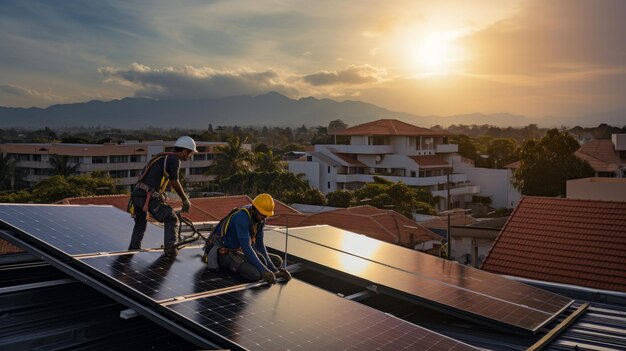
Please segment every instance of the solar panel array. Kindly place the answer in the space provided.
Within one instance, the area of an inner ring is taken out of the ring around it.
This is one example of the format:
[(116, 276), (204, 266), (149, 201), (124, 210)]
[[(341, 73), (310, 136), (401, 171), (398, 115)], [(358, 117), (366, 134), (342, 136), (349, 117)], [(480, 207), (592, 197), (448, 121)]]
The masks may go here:
[(341, 299), (330, 293), (313, 288), (307, 284), (293, 279), (289, 283), (268, 289), (264, 288), (244, 290), (209, 298), (200, 299), (169, 306), (170, 309), (212, 331), (218, 332), (242, 347), (254, 350), (266, 350), (270, 351), (282, 349), (291, 350), (474, 350), (472, 346), (467, 345), (367, 307), (355, 302)]
[(156, 302), (163, 302), (181, 296), (189, 295), (221, 289), (247, 283), (247, 282), (235, 275), (207, 270), (205, 264), (200, 260), (201, 249), (181, 249), (175, 261), (166, 258), (159, 252), (143, 252), (111, 256), (80, 258), (80, 262), (112, 282), (129, 289), (131, 293), (140, 294)]
[[(367, 280), (373, 283), (399, 291), (419, 301), (426, 301), (442, 308), (465, 314), (472, 317), (490, 321), (522, 330), (534, 332), (552, 320), (559, 313), (569, 306), (573, 300), (507, 279), (502, 277), (428, 255), (371, 239), (361, 235), (326, 226), (294, 229), (289, 230), (288, 254), (301, 259)], [(281, 251), (285, 245), (285, 233), (280, 231), (266, 231), (265, 241), (268, 246)]]
[[(200, 248), (182, 249), (175, 261), (163, 259), (160, 252), (110, 253), (123, 250), (127, 247), (133, 222), (125, 212), (109, 207), (91, 206), (7, 205), (1, 204), (0, 209), (0, 224), (11, 231), (13, 240), (23, 242), (38, 250), (53, 252), (55, 256), (44, 256), (57, 263), (66, 262), (68, 270), (78, 270), (99, 282), (103, 281), (127, 293), (130, 299), (151, 305), (165, 321), (174, 318), (177, 322), (207, 338), (234, 349), (276, 350), (303, 349), (376, 349), (399, 350), (405, 349), (450, 350), (477, 350), (473, 347), (348, 300), (294, 279), (286, 284), (242, 290), (240, 277), (206, 270), (199, 257)], [(162, 230), (154, 227), (149, 235), (155, 240), (143, 240), (151, 246), (161, 242)], [(95, 256), (84, 256), (84, 254), (107, 253)]]
[[(111, 206), (40, 205), (8, 204), (1, 204), (0, 209), (0, 220), (6, 226), (28, 235), (25, 239), (32, 239), (44, 243), (59, 252), (68, 255), (76, 255), (127, 250), (134, 222), (129, 214)], [(142, 247), (147, 248), (159, 248), (163, 242), (163, 229), (149, 223), (143, 240)]]

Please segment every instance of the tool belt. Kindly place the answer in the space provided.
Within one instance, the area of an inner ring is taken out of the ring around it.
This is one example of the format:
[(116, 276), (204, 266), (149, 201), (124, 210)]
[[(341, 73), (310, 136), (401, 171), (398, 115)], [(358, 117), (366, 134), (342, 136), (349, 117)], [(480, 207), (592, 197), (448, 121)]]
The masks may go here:
[(166, 196), (161, 192), (157, 191), (152, 187), (142, 182), (138, 182), (135, 186), (137, 188), (145, 191), (146, 193), (146, 197), (142, 211), (143, 210), (144, 212), (148, 212), (150, 199), (153, 198), (158, 198), (162, 203), (166, 203)]
[(218, 251), (220, 255), (224, 255), (230, 253), (243, 255), (243, 251), (241, 248), (233, 249), (232, 249), (225, 247), (221, 246)]

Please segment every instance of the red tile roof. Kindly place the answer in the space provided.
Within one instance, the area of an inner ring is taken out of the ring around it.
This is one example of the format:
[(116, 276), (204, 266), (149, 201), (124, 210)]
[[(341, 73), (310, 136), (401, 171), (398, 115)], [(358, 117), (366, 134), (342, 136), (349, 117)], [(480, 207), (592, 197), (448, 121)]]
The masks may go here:
[(0, 239), (0, 255), (10, 254), (15, 253), (19, 253), (23, 252), (23, 250), (17, 247), (2, 239)]
[(621, 162), (619, 155), (614, 146), (611, 140), (593, 140), (582, 145), (580, 149), (576, 151), (575, 155), (580, 158), (588, 162), (596, 172), (614, 172), (618, 169), (620, 164), (626, 165), (626, 162)]
[(335, 132), (336, 135), (372, 135), (395, 136), (442, 136), (450, 134), (443, 131), (435, 131), (428, 129), (419, 127), (394, 119), (383, 119), (371, 122), (370, 122)]
[[(192, 198), (190, 211), (184, 215), (193, 222), (197, 222), (218, 221), (229, 213), (233, 208), (251, 204), (252, 200), (247, 195), (240, 195), (236, 196), (213, 197), (207, 198)], [(111, 205), (126, 211), (129, 198), (129, 194), (122, 194), (120, 195), (114, 195), (72, 198), (65, 199), (59, 202), (63, 204), (86, 205)], [(279, 201), (275, 201), (276, 206), (275, 211), (276, 214), (288, 213), (290, 214), (299, 212)], [(177, 200), (168, 200), (168, 202), (175, 210), (182, 206), (181, 201)]]
[(366, 165), (357, 159), (352, 155), (344, 153), (334, 153), (335, 155), (347, 163), (351, 166), (367, 167)]
[(394, 211), (388, 210), (381, 210), (371, 206), (368, 205), (312, 214), (302, 214), (283, 216), (272, 217), (267, 224), (284, 226), (288, 223), (290, 227), (319, 225), (324, 224), (331, 225), (338, 228), (366, 235), (372, 238), (392, 243), (400, 244), (406, 246), (410, 246), (411, 233), (415, 244), (431, 240), (441, 240), (439, 236), (415, 222)]
[(500, 233), (481, 268), (491, 272), (559, 283), (583, 286), (591, 288), (626, 292), (626, 202), (600, 201), (534, 197), (523, 197)]
[(435, 155), (426, 155), (422, 156), (409, 156), (414, 161), (421, 167), (451, 167), (451, 165), (446, 161), (439, 156)]

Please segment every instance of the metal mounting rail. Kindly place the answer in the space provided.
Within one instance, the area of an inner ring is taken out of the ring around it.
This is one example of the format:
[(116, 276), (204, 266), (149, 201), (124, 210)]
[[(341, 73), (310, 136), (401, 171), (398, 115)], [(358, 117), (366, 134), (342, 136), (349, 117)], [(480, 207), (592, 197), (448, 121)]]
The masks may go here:
[(527, 351), (537, 351), (541, 350), (545, 347), (564, 330), (570, 325), (585, 312), (590, 305), (589, 303), (583, 303), (579, 308), (566, 318), (562, 321), (554, 328), (543, 337), (534, 344), (527, 349)]

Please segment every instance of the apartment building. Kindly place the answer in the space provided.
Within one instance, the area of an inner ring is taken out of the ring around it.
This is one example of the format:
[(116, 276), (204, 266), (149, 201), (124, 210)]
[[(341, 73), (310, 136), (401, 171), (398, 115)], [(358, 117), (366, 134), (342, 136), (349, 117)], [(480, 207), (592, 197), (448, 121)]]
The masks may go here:
[[(16, 166), (23, 170), (25, 176), (24, 181), (32, 186), (38, 182), (51, 176), (53, 172), (50, 161), (54, 155), (69, 156), (69, 164), (78, 164), (77, 175), (85, 175), (95, 171), (102, 171), (106, 172), (115, 179), (118, 185), (125, 186), (129, 189), (137, 182), (139, 174), (149, 159), (160, 152), (173, 151), (175, 141), (157, 141), (143, 142), (127, 141), (120, 144), (113, 143), (97, 144), (34, 143), (16, 143), (0, 144), (0, 152), (8, 155), (16, 160)], [(201, 185), (214, 177), (205, 175), (208, 168), (212, 163), (218, 147), (227, 144), (220, 142), (197, 142), (198, 153), (194, 154), (191, 160), (181, 162), (181, 167), (184, 171), (187, 186)], [(245, 148), (250, 149), (250, 145), (246, 144)]]
[(338, 131), (335, 135), (349, 137), (350, 141), (348, 145), (333, 144), (315, 145), (313, 149), (300, 159), (289, 162), (289, 171), (296, 174), (303, 173), (311, 185), (326, 194), (339, 189), (354, 190), (363, 187), (366, 183), (373, 182), (373, 177), (377, 175), (394, 182), (401, 181), (409, 186), (427, 189), (439, 199), (436, 207), (440, 210), (447, 208), (448, 197), (452, 207), (463, 207), (465, 203), (472, 201), (472, 195), (480, 194), (480, 187), (471, 183), (466, 174), (457, 172), (452, 162), (454, 156), (458, 158), (458, 145), (447, 143), (448, 132), (434, 131), (409, 124), (398, 120), (382, 119)]

